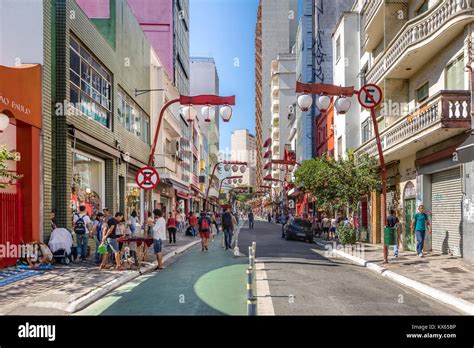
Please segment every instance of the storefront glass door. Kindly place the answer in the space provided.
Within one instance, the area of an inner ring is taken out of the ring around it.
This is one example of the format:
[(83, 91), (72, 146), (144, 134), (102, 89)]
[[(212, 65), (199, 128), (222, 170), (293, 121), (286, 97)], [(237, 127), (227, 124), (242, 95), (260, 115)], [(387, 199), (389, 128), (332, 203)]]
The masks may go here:
[(406, 250), (415, 251), (416, 249), (414, 232), (411, 231), (411, 226), (412, 218), (416, 211), (416, 199), (410, 199), (404, 201), (404, 205), (405, 209), (404, 213), (405, 223), (405, 246)]

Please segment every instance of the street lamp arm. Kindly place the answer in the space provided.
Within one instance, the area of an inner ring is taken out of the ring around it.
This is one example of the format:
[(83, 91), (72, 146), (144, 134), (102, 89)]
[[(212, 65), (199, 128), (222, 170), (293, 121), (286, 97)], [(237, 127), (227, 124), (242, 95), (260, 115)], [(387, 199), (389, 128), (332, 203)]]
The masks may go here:
[(155, 130), (155, 134), (153, 142), (151, 148), (148, 162), (148, 166), (152, 166), (157, 143), (163, 117), (166, 110), (172, 105), (176, 103), (180, 102), (180, 99), (173, 99), (166, 103), (161, 110), (157, 126)]
[(296, 87), (296, 93), (315, 94), (320, 95), (324, 94), (325, 95), (338, 96), (343, 95), (348, 97), (352, 97), (353, 95), (358, 93), (353, 86), (349, 87), (343, 87), (337, 86), (330, 84), (308, 84), (297, 82)]
[(213, 95), (200, 95), (198, 96), (180, 96), (179, 100), (182, 105), (210, 105), (214, 106), (223, 105), (231, 105), (231, 106), (235, 105), (235, 96), (224, 97)]

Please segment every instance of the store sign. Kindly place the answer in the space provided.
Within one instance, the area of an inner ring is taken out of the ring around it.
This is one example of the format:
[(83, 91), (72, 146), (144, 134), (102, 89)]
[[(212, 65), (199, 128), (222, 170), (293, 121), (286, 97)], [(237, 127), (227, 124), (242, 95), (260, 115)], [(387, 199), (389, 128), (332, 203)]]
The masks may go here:
[(38, 128), (42, 128), (42, 99), (41, 66), (37, 64), (35, 65), (27, 64), (29, 65), (21, 65), (17, 67), (10, 67), (0, 66), (0, 112), (6, 111), (12, 115), (16, 119)]
[(153, 190), (159, 183), (159, 175), (157, 171), (152, 167), (144, 167), (139, 170), (136, 176), (136, 182), (138, 186), (142, 189), (147, 190)]

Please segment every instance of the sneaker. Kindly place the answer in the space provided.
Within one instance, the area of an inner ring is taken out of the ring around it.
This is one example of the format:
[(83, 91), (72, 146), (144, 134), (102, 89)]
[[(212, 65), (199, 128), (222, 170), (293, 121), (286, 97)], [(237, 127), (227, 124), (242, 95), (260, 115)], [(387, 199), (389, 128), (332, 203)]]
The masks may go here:
[(394, 254), (394, 257), (397, 258), (398, 258), (399, 255), (398, 254)]
[(419, 256), (418, 257), (422, 258), (423, 256), (423, 254), (421, 253), (417, 255)]

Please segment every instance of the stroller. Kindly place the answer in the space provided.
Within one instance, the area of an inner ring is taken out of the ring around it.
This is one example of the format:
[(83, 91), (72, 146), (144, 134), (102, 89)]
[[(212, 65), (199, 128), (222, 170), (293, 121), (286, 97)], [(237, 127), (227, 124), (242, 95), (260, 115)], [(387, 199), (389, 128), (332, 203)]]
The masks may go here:
[(61, 228), (55, 228), (51, 234), (50, 239), (48, 245), (53, 255), (55, 262), (59, 262), (63, 264), (68, 265), (72, 260), (72, 248), (73, 242), (71, 233), (67, 229)]

